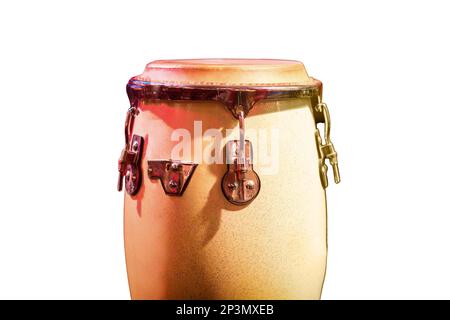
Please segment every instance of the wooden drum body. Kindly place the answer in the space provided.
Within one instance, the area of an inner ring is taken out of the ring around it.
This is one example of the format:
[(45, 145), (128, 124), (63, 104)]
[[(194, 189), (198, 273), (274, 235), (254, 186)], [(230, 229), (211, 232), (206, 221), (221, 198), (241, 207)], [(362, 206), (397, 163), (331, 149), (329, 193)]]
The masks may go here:
[[(126, 184), (124, 222), (126, 262), (132, 299), (320, 299), (325, 274), (327, 249), (327, 231), (325, 187), (322, 174), (323, 162), (316, 124), (323, 120), (314, 108), (320, 101), (321, 83), (308, 77), (301, 62), (265, 60), (184, 60), (155, 62), (148, 65), (143, 75), (131, 79), (128, 88), (133, 110), (127, 119), (127, 151), (120, 164)], [(242, 126), (236, 118), (235, 105), (241, 106), (245, 117), (245, 139), (249, 140), (253, 149), (252, 168), (259, 178), (260, 188), (250, 201), (238, 205), (229, 201), (224, 194), (230, 185), (221, 181), (235, 163), (227, 164), (226, 142), (240, 139)], [(173, 174), (182, 174), (182, 180), (173, 179)], [(286, 94), (280, 88), (295, 87)]]

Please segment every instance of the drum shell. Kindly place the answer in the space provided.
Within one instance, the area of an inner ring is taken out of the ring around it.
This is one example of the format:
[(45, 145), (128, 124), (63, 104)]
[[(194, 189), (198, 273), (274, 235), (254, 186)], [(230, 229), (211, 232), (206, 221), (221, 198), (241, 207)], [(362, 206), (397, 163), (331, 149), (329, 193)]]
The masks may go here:
[[(147, 160), (171, 158), (173, 148), (180, 142), (171, 140), (172, 130), (183, 128), (190, 132), (192, 151), (199, 147), (203, 152), (211, 142), (207, 137), (195, 135), (194, 121), (201, 121), (202, 133), (210, 129), (221, 129), (224, 138), (220, 141), (222, 149), (226, 142), (237, 137), (238, 122), (220, 102), (182, 101), (140, 101), (138, 107), (140, 111), (134, 122), (133, 133), (145, 137), (142, 161), (143, 182), (136, 196), (125, 194), (124, 227), (126, 260), (131, 296), (135, 299), (319, 299), (325, 274), (327, 249), (326, 228), (326, 199), (319, 175), (317, 148), (315, 138), (315, 123), (309, 98), (275, 101), (260, 101), (253, 108), (245, 120), (249, 140), (253, 142), (254, 155), (258, 155), (263, 144), (250, 138), (251, 130), (271, 136), (278, 131), (278, 140), (266, 139), (265, 143), (272, 152), (278, 152), (278, 167), (275, 173), (264, 173), (268, 169), (256, 161), (254, 168), (261, 180), (261, 190), (256, 199), (246, 206), (236, 206), (227, 201), (221, 190), (221, 180), (227, 169), (226, 164), (214, 164), (200, 163), (193, 174), (189, 184), (181, 197), (166, 195), (159, 180), (149, 179), (147, 172)], [(194, 160), (193, 152), (176, 160)], [(234, 129), (231, 136), (225, 137), (225, 129)]]

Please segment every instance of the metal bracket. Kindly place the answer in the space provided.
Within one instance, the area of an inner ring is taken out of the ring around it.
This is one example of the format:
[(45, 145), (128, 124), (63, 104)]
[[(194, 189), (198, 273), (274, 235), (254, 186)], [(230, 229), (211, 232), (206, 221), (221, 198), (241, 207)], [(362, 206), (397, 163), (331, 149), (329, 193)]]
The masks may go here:
[[(319, 172), (322, 185), (324, 189), (328, 187), (328, 179), (327, 175), (328, 171), (328, 167), (325, 161), (327, 158), (333, 170), (334, 180), (336, 184), (340, 183), (341, 179), (339, 170), (337, 153), (332, 142), (330, 138), (330, 124), (331, 122), (328, 108), (326, 104), (321, 101), (320, 96), (318, 102), (318, 103), (315, 107), (315, 112), (321, 114), (323, 118), (324, 128), (324, 139), (322, 139), (319, 129), (316, 128), (315, 135), (319, 161)], [(316, 123), (320, 121), (316, 121)]]
[(250, 202), (258, 195), (261, 185), (259, 177), (253, 169), (253, 151), (251, 142), (249, 140), (245, 140), (245, 121), (244, 123), (245, 114), (245, 110), (239, 110), (237, 114), (239, 122), (239, 140), (233, 140), (226, 143), (226, 157), (228, 169), (222, 180), (222, 190), (227, 200), (236, 205), (244, 205)]
[(148, 160), (148, 175), (150, 179), (160, 179), (162, 186), (164, 190), (167, 195), (181, 196), (185, 190), (190, 180), (190, 179), (198, 164), (190, 162), (184, 162), (177, 160)]
[[(241, 110), (247, 115), (257, 102), (263, 100), (277, 100), (288, 99), (311, 98), (312, 105), (316, 104), (317, 97), (321, 95), (322, 89), (322, 83), (314, 78), (312, 83), (307, 85), (265, 86), (217, 86), (206, 86), (196, 85), (182, 86), (174, 84), (153, 83), (149, 80), (144, 80), (137, 77), (132, 77), (127, 86), (127, 92), (132, 105), (136, 104), (140, 99), (163, 100), (184, 101), (188, 100), (197, 101), (217, 101), (225, 105), (235, 118), (237, 119)], [(314, 112), (315, 117), (322, 122), (321, 113)]]
[(240, 140), (234, 140), (227, 142), (226, 147), (227, 163), (228, 169), (222, 180), (222, 190), (228, 201), (236, 205), (244, 205), (250, 202), (258, 195), (261, 185), (259, 177), (253, 169), (252, 158), (253, 160), (253, 152), (251, 143), (249, 140), (245, 140), (244, 146), (242, 149)]
[(118, 191), (122, 191), (123, 179), (125, 176), (125, 188), (129, 195), (133, 195), (137, 194), (142, 181), (142, 176), (140, 166), (140, 164), (144, 142), (144, 138), (138, 135), (133, 135), (132, 139), (130, 144), (124, 148), (120, 157), (119, 162), (119, 170)]

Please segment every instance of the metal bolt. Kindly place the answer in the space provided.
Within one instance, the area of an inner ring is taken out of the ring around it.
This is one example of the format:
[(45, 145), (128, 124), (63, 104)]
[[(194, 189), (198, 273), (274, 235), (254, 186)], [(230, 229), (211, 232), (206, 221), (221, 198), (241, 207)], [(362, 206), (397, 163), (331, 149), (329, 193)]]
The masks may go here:
[(248, 182), (247, 180), (246, 187), (246, 188), (250, 190), (254, 189), (255, 185), (254, 181), (253, 180), (249, 180)]
[(169, 187), (172, 188), (176, 188), (178, 187), (178, 183), (176, 181), (172, 180), (170, 180), (169, 183)]
[(139, 144), (138, 141), (134, 141), (132, 146), (132, 150), (135, 151), (139, 150), (138, 149)]
[(171, 170), (176, 171), (179, 169), (180, 165), (177, 163), (172, 163), (171, 166)]
[(230, 183), (226, 186), (230, 189), (235, 189), (236, 188), (236, 184), (234, 183)]

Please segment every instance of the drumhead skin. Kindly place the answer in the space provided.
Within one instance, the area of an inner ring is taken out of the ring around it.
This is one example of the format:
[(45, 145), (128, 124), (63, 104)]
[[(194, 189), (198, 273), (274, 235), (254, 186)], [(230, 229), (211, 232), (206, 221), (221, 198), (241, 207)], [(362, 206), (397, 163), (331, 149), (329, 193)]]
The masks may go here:
[[(144, 138), (141, 166), (142, 182), (135, 196), (125, 192), (124, 227), (126, 261), (131, 297), (135, 299), (319, 299), (325, 275), (327, 250), (326, 211), (326, 199), (319, 175), (317, 146), (315, 138), (316, 126), (312, 104), (316, 102), (313, 97), (298, 95), (285, 99), (268, 98), (260, 93), (310, 89), (321, 94), (321, 83), (308, 75), (302, 63), (288, 60), (205, 59), (201, 60), (160, 60), (148, 64), (143, 74), (132, 78), (128, 87), (131, 104), (139, 111), (135, 116), (132, 133)], [(234, 205), (224, 195), (221, 184), (228, 167), (224, 160), (227, 141), (239, 139), (239, 122), (226, 105), (223, 92), (248, 92), (252, 92), (252, 104), (245, 116), (245, 138), (251, 142), (253, 149), (253, 169), (259, 176), (261, 187), (257, 196), (246, 205)], [(182, 196), (167, 195), (159, 179), (149, 178), (149, 162), (164, 159), (197, 163)]]
[(192, 59), (188, 60), (160, 60), (148, 63), (142, 75), (138, 76), (137, 79), (157, 83), (188, 85), (234, 86), (281, 86), (304, 85), (313, 85), (318, 81), (309, 77), (304, 66), (301, 62), (289, 60), (255, 59)]

